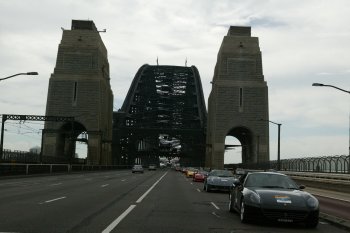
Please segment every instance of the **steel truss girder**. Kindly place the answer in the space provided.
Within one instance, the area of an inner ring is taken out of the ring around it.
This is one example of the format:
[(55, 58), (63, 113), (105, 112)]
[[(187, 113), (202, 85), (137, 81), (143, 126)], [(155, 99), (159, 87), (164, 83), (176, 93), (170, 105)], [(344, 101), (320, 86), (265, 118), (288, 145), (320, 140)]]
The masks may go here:
[[(140, 156), (140, 153), (158, 154), (158, 155), (167, 153), (161, 145), (158, 138), (161, 134), (168, 135), (167, 137), (172, 138), (179, 139), (181, 147), (177, 154), (170, 150), (168, 152), (168, 156), (185, 156), (191, 162), (199, 165), (198, 161), (204, 160), (205, 148), (206, 119), (207, 115), (202, 87), (199, 74), (196, 67), (160, 66), (154, 66), (144, 65), (138, 71), (134, 78), (122, 107), (116, 114), (115, 123), (113, 129), (114, 150), (113, 154), (118, 156), (116, 160), (125, 162), (130, 164), (133, 163), (133, 158)], [(141, 140), (141, 144), (152, 150), (138, 151), (137, 146)], [(148, 145), (144, 145), (145, 140)]]

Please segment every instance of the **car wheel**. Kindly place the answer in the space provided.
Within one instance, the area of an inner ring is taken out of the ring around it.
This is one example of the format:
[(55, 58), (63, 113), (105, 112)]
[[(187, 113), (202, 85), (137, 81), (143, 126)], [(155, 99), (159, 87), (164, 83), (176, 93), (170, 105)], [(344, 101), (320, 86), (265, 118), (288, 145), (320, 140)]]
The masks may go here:
[(234, 212), (233, 205), (232, 196), (230, 192), (229, 197), (229, 210), (230, 212)]
[(206, 183), (205, 188), (206, 191), (209, 192), (211, 191), (210, 185)]
[(240, 219), (242, 223), (246, 223), (248, 222), (247, 218), (247, 214), (245, 210), (245, 204), (243, 199), (241, 203), (240, 214)]

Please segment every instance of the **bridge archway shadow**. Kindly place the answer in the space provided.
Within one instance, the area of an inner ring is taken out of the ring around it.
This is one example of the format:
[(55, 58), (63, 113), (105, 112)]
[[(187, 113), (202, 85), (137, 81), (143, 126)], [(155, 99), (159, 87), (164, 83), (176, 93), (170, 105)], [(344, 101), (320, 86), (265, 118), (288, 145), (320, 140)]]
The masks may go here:
[[(59, 140), (61, 146), (58, 147), (60, 150), (59, 154), (63, 155), (65, 158), (73, 160), (74, 159), (78, 158), (78, 156), (81, 158), (87, 158), (88, 144), (88, 133), (86, 127), (82, 124), (76, 121), (72, 122), (68, 122), (62, 125), (60, 129)], [(78, 155), (78, 151), (82, 152)]]

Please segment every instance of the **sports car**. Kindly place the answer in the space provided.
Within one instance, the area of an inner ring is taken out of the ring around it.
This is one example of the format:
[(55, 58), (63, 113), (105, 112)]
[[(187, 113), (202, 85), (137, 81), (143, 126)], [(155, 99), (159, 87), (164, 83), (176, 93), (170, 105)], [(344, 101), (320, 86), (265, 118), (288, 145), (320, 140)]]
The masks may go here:
[(248, 173), (235, 182), (230, 190), (229, 199), (229, 211), (234, 212), (235, 211), (239, 213), (241, 222), (248, 222), (252, 220), (260, 220), (293, 223), (303, 222), (307, 227), (314, 228), (318, 225), (319, 217), (319, 202), (314, 196), (303, 190), (305, 186), (298, 186), (289, 176), (275, 172), (255, 172), (251, 173)]
[(196, 182), (204, 182), (204, 181), (208, 174), (208, 172), (203, 170), (201, 170), (197, 172), (193, 175), (193, 181)]
[(186, 177), (189, 178), (193, 177), (193, 176), (197, 171), (198, 173), (198, 169), (197, 169), (190, 167), (188, 168), (187, 169), (185, 173)]
[(230, 170), (213, 170), (208, 173), (208, 175), (204, 182), (204, 190), (208, 192), (212, 190), (216, 190), (229, 191), (230, 187), (232, 186), (233, 182), (237, 180), (237, 179)]

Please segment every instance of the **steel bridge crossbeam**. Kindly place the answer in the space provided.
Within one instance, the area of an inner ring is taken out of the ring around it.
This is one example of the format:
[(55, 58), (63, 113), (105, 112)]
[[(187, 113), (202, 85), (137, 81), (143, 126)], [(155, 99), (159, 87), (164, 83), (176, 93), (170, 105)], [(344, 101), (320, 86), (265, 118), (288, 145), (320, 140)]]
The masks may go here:
[(2, 117), (3, 122), (7, 120), (11, 120), (30, 121), (58, 121), (69, 122), (74, 121), (74, 117), (53, 116), (49, 116), (33, 115), (15, 115), (3, 114)]

